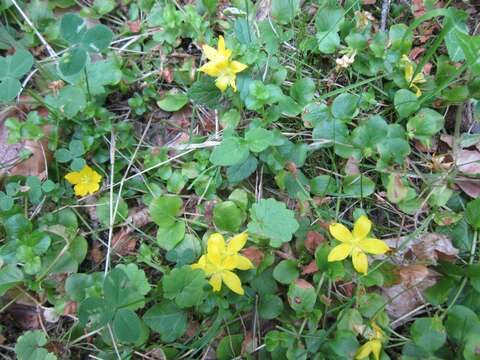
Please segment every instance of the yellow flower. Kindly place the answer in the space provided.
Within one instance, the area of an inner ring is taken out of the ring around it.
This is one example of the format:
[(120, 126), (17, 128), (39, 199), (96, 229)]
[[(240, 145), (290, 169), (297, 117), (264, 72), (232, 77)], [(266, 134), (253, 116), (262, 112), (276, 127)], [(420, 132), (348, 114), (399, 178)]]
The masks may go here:
[(75, 195), (80, 196), (84, 196), (88, 194), (92, 194), (98, 191), (102, 177), (101, 175), (87, 165), (79, 172), (71, 172), (65, 175), (65, 179), (71, 184), (74, 185), (74, 189)]
[(360, 360), (368, 357), (373, 353), (375, 360), (379, 360), (382, 346), (381, 340), (383, 336), (381, 329), (374, 323), (372, 323), (372, 327), (374, 331), (374, 334), (369, 341), (368, 341), (359, 348), (354, 358)]
[(245, 270), (255, 268), (249, 259), (237, 253), (244, 247), (249, 235), (246, 232), (235, 236), (226, 244), (222, 235), (218, 233), (214, 233), (208, 238), (207, 249), (207, 253), (201, 256), (197, 263), (191, 265), (193, 269), (202, 269), (210, 279), (209, 281), (212, 286), (214, 291), (216, 292), (221, 290), (222, 282), (229, 288), (236, 293), (240, 295), (244, 294), (240, 279), (232, 270), (236, 269)]
[(329, 230), (332, 236), (341, 242), (341, 244), (333, 248), (328, 255), (328, 261), (330, 262), (343, 260), (350, 255), (352, 256), (352, 262), (356, 271), (365, 274), (368, 272), (368, 261), (366, 253), (375, 254), (385, 254), (390, 248), (381, 240), (368, 237), (373, 223), (363, 214), (354, 224), (353, 232), (340, 223), (337, 223), (330, 225)]
[(231, 49), (225, 49), (225, 42), (223, 36), (219, 36), (218, 45), (218, 49), (215, 49), (207, 45), (203, 45), (202, 48), (209, 61), (199, 69), (201, 71), (212, 77), (217, 77), (215, 84), (223, 93), (230, 85), (235, 92), (237, 90), (235, 81), (236, 77), (236, 74), (246, 69), (248, 66), (237, 61), (230, 60), (232, 53)]
[(409, 85), (409, 87), (416, 90), (416, 96), (418, 97), (422, 95), (422, 93), (420, 89), (417, 84), (421, 84), (426, 82), (426, 81), (422, 72), (421, 71), (413, 77), (414, 73), (414, 69), (412, 61), (409, 59), (407, 55), (403, 55), (402, 57), (402, 61), (404, 64), (404, 70), (405, 78)]

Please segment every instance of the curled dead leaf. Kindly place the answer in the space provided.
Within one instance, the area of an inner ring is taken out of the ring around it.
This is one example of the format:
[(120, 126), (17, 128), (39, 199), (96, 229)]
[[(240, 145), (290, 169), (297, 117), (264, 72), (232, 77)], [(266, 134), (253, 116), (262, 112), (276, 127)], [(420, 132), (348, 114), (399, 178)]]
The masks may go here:
[(470, 175), (475, 175), (480, 174), (480, 152), (475, 150), (465, 150), (463, 149), (458, 152), (455, 162), (460, 172)]
[[(423, 265), (411, 265), (400, 268), (398, 272), (399, 283), (390, 287), (381, 289), (382, 295), (389, 301), (385, 309), (390, 317), (394, 319), (398, 319), (408, 314), (422, 305), (426, 303), (423, 294), (426, 289), (432, 286), (437, 282), (438, 274), (432, 270)], [(392, 323), (395, 327), (409, 321), (410, 317), (405, 317), (401, 321)]]
[(315, 273), (318, 271), (318, 268), (315, 260), (313, 260), (307, 265), (302, 267), (302, 275), (307, 275)]
[(347, 161), (345, 167), (345, 173), (347, 176), (350, 175), (356, 175), (360, 174), (359, 165), (359, 161), (355, 158), (352, 156), (350, 156)]
[(464, 192), (469, 196), (475, 199), (479, 197), (480, 197), (480, 179), (475, 179), (464, 177), (460, 178), (457, 178), (454, 183)]

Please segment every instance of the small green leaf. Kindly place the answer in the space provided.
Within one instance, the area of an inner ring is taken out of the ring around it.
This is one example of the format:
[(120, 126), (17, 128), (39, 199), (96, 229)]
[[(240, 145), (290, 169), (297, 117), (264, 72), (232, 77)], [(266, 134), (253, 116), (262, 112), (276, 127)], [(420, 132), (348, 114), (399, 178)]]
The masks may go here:
[(395, 94), (394, 98), (394, 102), (395, 108), (400, 117), (401, 118), (405, 118), (418, 110), (420, 106), (417, 96), (412, 92), (408, 90), (404, 89), (399, 89)]
[(435, 351), (442, 347), (446, 340), (447, 335), (444, 327), (441, 320), (436, 317), (431, 318), (417, 318), (413, 324), (410, 329), (412, 339), (415, 343), (417, 345), (430, 352)]
[(476, 199), (476, 200), (471, 201), (467, 204), (466, 213), (466, 219), (467, 221), (473, 228), (478, 229), (480, 228), (480, 199)]
[(157, 241), (158, 245), (168, 251), (173, 249), (175, 246), (181, 242), (185, 235), (185, 224), (183, 221), (179, 221), (167, 227), (159, 227), (157, 233)]
[(332, 104), (331, 108), (332, 114), (335, 118), (343, 120), (349, 120), (353, 118), (356, 112), (358, 112), (358, 104), (359, 100), (357, 96), (348, 93), (344, 93), (335, 98)]
[(87, 30), (86, 23), (81, 17), (74, 13), (66, 13), (62, 18), (60, 25), (60, 33), (63, 38), (70, 44), (76, 44), (80, 42), (84, 36), (84, 35)]
[(238, 230), (245, 219), (244, 213), (238, 208), (234, 202), (230, 201), (227, 201), (216, 204), (213, 211), (213, 219), (215, 224), (220, 230), (234, 232), (238, 231)]
[(249, 129), (245, 135), (245, 140), (251, 152), (256, 152), (254, 153), (260, 152), (271, 146), (275, 144), (274, 134), (270, 131), (263, 128), (258, 127), (258, 128)]
[(183, 202), (181, 198), (177, 196), (162, 196), (154, 199), (150, 204), (149, 209), (149, 213), (153, 221), (160, 227), (167, 228), (175, 224), (176, 221), (182, 210)]
[(409, 119), (407, 123), (407, 130), (411, 136), (415, 137), (423, 144), (428, 147), (430, 147), (431, 137), (437, 133), (443, 128), (444, 120), (443, 116), (437, 112), (431, 109), (427, 108), (422, 108), (417, 114), (417, 115)]
[(174, 269), (169, 274), (164, 276), (162, 281), (164, 294), (165, 298), (172, 300), (181, 308), (185, 308), (199, 305), (204, 300), (207, 295), (206, 289), (209, 287), (208, 283), (202, 270), (198, 269), (192, 269), (189, 265)]
[(140, 335), (141, 331), (141, 321), (134, 311), (124, 308), (122, 308), (117, 310), (113, 320), (112, 327), (114, 333), (119, 341), (125, 343), (132, 343), (137, 341)]
[(215, 165), (222, 166), (230, 166), (242, 163), (247, 159), (249, 155), (249, 151), (247, 143), (243, 140), (237, 137), (230, 137), (223, 140), (220, 145), (216, 146), (210, 156), (210, 162)]
[(242, 348), (242, 344), (244, 337), (241, 333), (236, 335), (229, 335), (222, 338), (218, 344), (216, 351), (216, 359), (221, 360), (230, 360), (240, 356)]
[(299, 11), (300, 4), (300, 0), (272, 0), (271, 7), (271, 14), (278, 22), (282, 24), (286, 24), (293, 20), (293, 19)]
[(356, 197), (366, 197), (370, 195), (374, 192), (375, 188), (374, 182), (369, 178), (365, 176), (359, 175), (349, 175), (344, 178), (343, 186), (343, 190), (344, 194), (349, 196)]
[(297, 266), (297, 262), (294, 260), (283, 260), (276, 266), (273, 272), (273, 276), (275, 280), (283, 284), (288, 284), (292, 283), (296, 279), (297, 279), (299, 275), (299, 271)]
[(315, 90), (315, 84), (311, 78), (302, 78), (296, 80), (290, 89), (290, 95), (296, 102), (300, 104), (305, 105), (312, 101), (314, 96)]
[(179, 93), (175, 94), (173, 93), (169, 93), (162, 99), (158, 101), (157, 100), (157, 104), (162, 110), (170, 112), (178, 111), (179, 110), (186, 105), (188, 101), (188, 97), (186, 95)]
[(191, 86), (187, 94), (190, 99), (195, 103), (213, 108), (218, 108), (222, 94), (219, 89), (215, 85), (215, 81), (207, 77), (202, 77)]
[(173, 302), (169, 301), (165, 301), (156, 305), (155, 305), (147, 311), (143, 317), (143, 319), (148, 326), (155, 332), (159, 333), (163, 342), (172, 342), (184, 334), (187, 328), (187, 315)]
[(87, 30), (81, 40), (81, 44), (86, 51), (95, 53), (99, 53), (107, 49), (111, 42), (113, 38), (113, 33), (110, 28), (102, 24), (94, 26), (93, 28)]
[(36, 330), (34, 331), (28, 331), (18, 338), (17, 343), (15, 346), (15, 352), (19, 360), (56, 360), (57, 356), (49, 352), (44, 346), (47, 345), (47, 339), (44, 333), (40, 330)]
[(61, 148), (55, 151), (55, 159), (60, 163), (66, 163), (71, 161), (73, 157), (72, 156), (71, 152), (67, 149)]
[(257, 158), (253, 156), (249, 156), (246, 161), (242, 163), (228, 167), (226, 172), (229, 183), (233, 184), (241, 181), (249, 177), (257, 168), (258, 162)]
[(7, 102), (13, 100), (17, 95), (20, 91), (22, 87), (20, 81), (14, 78), (10, 77), (6, 77), (0, 80), (0, 102)]
[(0, 296), (4, 295), (6, 291), (13, 287), (23, 280), (23, 274), (21, 270), (16, 266), (12, 264), (7, 264), (0, 269)]
[(279, 247), (284, 243), (290, 241), (293, 235), (299, 227), (299, 225), (295, 218), (293, 211), (287, 209), (285, 204), (274, 199), (261, 199), (259, 202), (253, 205), (250, 211), (251, 222), (248, 225), (248, 231), (253, 234), (270, 240), (270, 245), (274, 247)]
[(283, 310), (284, 306), (282, 301), (280, 297), (276, 295), (272, 294), (266, 294), (260, 297), (258, 309), (260, 317), (267, 320), (275, 319), (280, 315)]
[[(99, 199), (95, 210), (98, 218), (104, 226), (110, 226), (110, 207), (114, 211), (116, 207), (117, 201), (117, 196), (115, 193), (111, 201), (109, 193)], [(124, 200), (121, 197), (118, 201), (118, 205), (113, 224), (117, 224), (123, 221), (127, 218), (128, 214), (128, 206)]]
[(312, 285), (308, 282), (302, 279), (297, 279), (295, 282), (290, 284), (288, 292), (288, 297), (289, 303), (292, 308), (295, 312), (302, 313), (307, 313), (312, 311), (314, 307), (316, 301), (316, 297), (315, 290)]
[(87, 54), (85, 50), (78, 47), (74, 47), (65, 53), (61, 58), (59, 64), (59, 68), (61, 72), (64, 76), (72, 76), (77, 74), (81, 72), (84, 68), (86, 64), (87, 60)]
[(324, 195), (335, 193), (337, 189), (336, 187), (336, 183), (335, 179), (328, 175), (320, 175), (310, 180), (310, 190), (313, 194), (321, 196), (326, 196)]

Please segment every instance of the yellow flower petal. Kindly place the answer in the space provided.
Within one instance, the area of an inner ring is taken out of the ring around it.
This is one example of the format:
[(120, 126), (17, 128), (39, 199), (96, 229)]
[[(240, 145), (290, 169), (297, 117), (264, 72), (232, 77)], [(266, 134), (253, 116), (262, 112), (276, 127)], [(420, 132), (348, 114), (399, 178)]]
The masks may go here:
[(345, 258), (349, 256), (352, 250), (352, 246), (350, 244), (342, 243), (331, 250), (328, 256), (328, 262), (340, 261), (345, 259)]
[(363, 251), (357, 249), (353, 251), (352, 256), (352, 262), (354, 267), (356, 271), (360, 273), (365, 274), (368, 272), (368, 260), (366, 254), (362, 252)]
[(227, 246), (227, 252), (231, 254), (236, 253), (243, 248), (248, 239), (248, 233), (244, 232), (233, 237), (229, 242)]
[(209, 283), (210, 283), (212, 287), (214, 292), (217, 292), (221, 290), (222, 278), (223, 277), (219, 274), (215, 274), (210, 278)]
[(363, 215), (357, 219), (357, 220), (354, 225), (353, 232), (353, 236), (358, 239), (362, 239), (367, 237), (367, 236), (370, 232), (371, 231), (372, 223), (368, 218), (367, 216)]
[(191, 265), (191, 268), (194, 269), (200, 269), (205, 270), (206, 266), (206, 256), (204, 255), (202, 255), (197, 262)]
[(331, 235), (336, 239), (342, 242), (351, 242), (353, 239), (352, 232), (351, 234), (350, 230), (343, 225), (339, 223), (335, 223), (335, 224), (330, 225), (329, 228)]
[(214, 61), (210, 61), (199, 68), (200, 71), (212, 77), (216, 77), (220, 75), (221, 73), (220, 66), (219, 68), (219, 63)]
[(202, 46), (202, 49), (207, 59), (212, 60), (216, 60), (220, 58), (221, 56), (216, 49), (213, 48), (206, 44)]
[(240, 270), (246, 270), (253, 269), (254, 267), (254, 266), (250, 260), (244, 256), (240, 255), (235, 255), (236, 259), (236, 268)]
[(236, 256), (228, 256), (223, 259), (221, 267), (226, 270), (232, 270), (236, 268), (238, 264)]
[(85, 196), (88, 194), (89, 194), (89, 188), (88, 184), (83, 183), (79, 183), (74, 186), (74, 191), (75, 195), (80, 196), (80, 197)]
[(370, 238), (366, 238), (368, 239), (361, 240), (358, 244), (358, 245), (363, 251), (368, 253), (377, 255), (379, 254), (383, 254), (390, 250), (389, 246), (383, 241), (378, 239)]
[(420, 97), (422, 95), (422, 91), (421, 90), (416, 84), (413, 83), (409, 86), (412, 88), (416, 90), (416, 94), (415, 92), (416, 97)]
[(212, 254), (223, 254), (226, 250), (224, 237), (219, 233), (214, 233), (209, 236), (207, 243), (207, 253)]
[(355, 359), (361, 360), (362, 359), (368, 358), (370, 354), (371, 354), (373, 350), (371, 345), (371, 341), (368, 341), (358, 349), (357, 353), (355, 355)]
[(248, 66), (244, 64), (237, 61), (232, 61), (230, 65), (230, 68), (232, 72), (236, 74), (237, 73), (241, 72), (247, 68)]
[(234, 273), (230, 271), (226, 270), (221, 273), (221, 275), (222, 279), (226, 286), (228, 287), (234, 292), (240, 295), (244, 295), (244, 291), (241, 285), (241, 282), (238, 276)]
[(371, 340), (371, 348), (374, 355), (375, 360), (380, 360), (380, 356), (381, 350), (382, 345), (380, 340), (374, 339), (376, 340)]
[(71, 172), (65, 175), (65, 179), (71, 184), (74, 185), (80, 182), (82, 178), (82, 175), (78, 172)]
[(227, 88), (230, 83), (230, 76), (220, 75), (215, 82), (215, 85), (219, 88), (221, 92), (224, 92)]

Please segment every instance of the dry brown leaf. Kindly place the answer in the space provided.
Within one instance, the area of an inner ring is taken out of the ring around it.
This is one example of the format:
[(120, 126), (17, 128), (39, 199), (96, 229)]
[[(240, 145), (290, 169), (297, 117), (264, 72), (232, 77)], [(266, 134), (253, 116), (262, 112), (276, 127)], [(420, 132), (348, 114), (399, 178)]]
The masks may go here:
[(311, 253), (314, 253), (317, 247), (322, 243), (326, 241), (325, 237), (321, 234), (317, 232), (313, 231), (308, 231), (306, 239), (304, 243), (305, 248)]
[(465, 174), (474, 175), (480, 174), (480, 152), (475, 150), (465, 150), (463, 149), (458, 152), (456, 160), (456, 164), (461, 172)]
[[(400, 283), (388, 288), (382, 288), (382, 294), (389, 302), (386, 307), (386, 311), (391, 318), (397, 319), (411, 312), (425, 303), (423, 294), (426, 289), (432, 286), (436, 283), (438, 274), (423, 265), (411, 265), (400, 268), (398, 272)], [(400, 322), (395, 323), (394, 326), (398, 326), (410, 319), (407, 317)]]
[(267, 18), (269, 15), (271, 11), (271, 0), (262, 0), (258, 3), (257, 8), (256, 19), (257, 21), (261, 21)]
[(64, 307), (63, 315), (72, 315), (76, 314), (77, 308), (77, 302), (75, 301), (67, 301)]
[(344, 169), (345, 173), (347, 176), (351, 175), (355, 175), (360, 174), (359, 165), (359, 161), (355, 158), (351, 156), (352, 157), (349, 157), (347, 161)]
[(363, 4), (366, 5), (374, 5), (376, 2), (376, 0), (363, 0)]
[(135, 248), (137, 243), (137, 239), (133, 236), (130, 235), (134, 228), (126, 227), (117, 232), (112, 238), (112, 247), (115, 251), (119, 255), (123, 256), (134, 253)]
[(431, 264), (436, 264), (439, 258), (447, 260), (452, 260), (457, 256), (459, 251), (452, 244), (450, 237), (439, 233), (427, 233), (413, 239), (409, 239), (408, 237), (403, 237), (395, 239), (388, 239), (384, 241), (394, 250), (391, 259), (400, 264), (404, 264), (408, 263), (413, 264), (420, 262)]
[(318, 271), (318, 268), (315, 260), (313, 260), (307, 265), (302, 267), (302, 275), (307, 275), (315, 273)]
[(246, 257), (257, 267), (258, 267), (263, 260), (264, 256), (264, 253), (258, 248), (254, 246), (249, 247), (245, 248), (242, 250), (242, 254)]
[[(16, 144), (7, 144), (8, 136), (8, 130), (5, 125), (5, 120), (13, 116), (21, 117), (16, 109), (11, 109), (0, 114), (0, 164), (2, 165), (0, 169), (0, 176), (7, 174), (11, 175), (30, 176), (37, 176), (42, 180), (46, 178), (46, 165), (51, 159), (52, 154), (48, 149), (48, 140), (44, 139), (40, 141), (34, 141), (26, 140)], [(28, 159), (20, 161), (19, 153), (26, 150), (33, 154)], [(45, 133), (50, 133), (51, 127), (44, 126)]]
[(445, 143), (451, 148), (453, 147), (454, 139), (455, 138), (451, 135), (445, 134), (441, 134), (440, 136), (440, 140)]
[(8, 313), (17, 326), (25, 330), (30, 330), (37, 329), (41, 328), (42, 314), (38, 310), (36, 306), (32, 306), (15, 303), (11, 305), (8, 309)]
[(469, 196), (475, 199), (479, 197), (480, 197), (480, 179), (460, 178), (455, 179), (455, 184), (464, 192)]
[(141, 21), (139, 20), (135, 20), (137, 21), (127, 21), (127, 25), (132, 33), (138, 33), (140, 31), (141, 25)]

